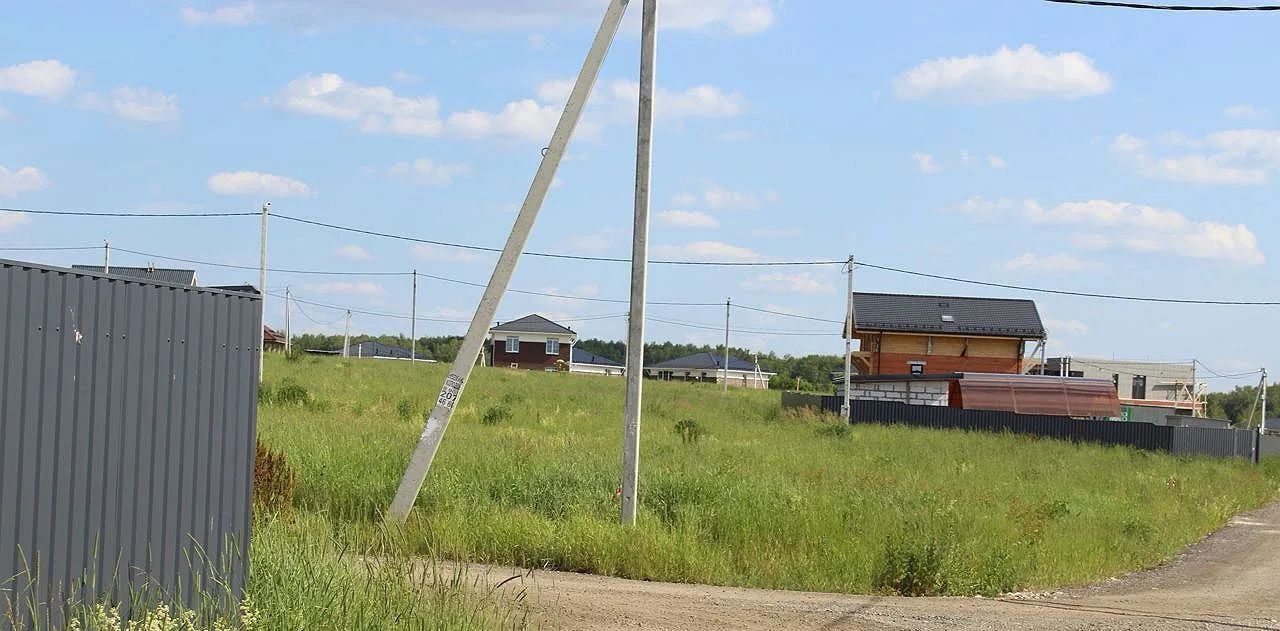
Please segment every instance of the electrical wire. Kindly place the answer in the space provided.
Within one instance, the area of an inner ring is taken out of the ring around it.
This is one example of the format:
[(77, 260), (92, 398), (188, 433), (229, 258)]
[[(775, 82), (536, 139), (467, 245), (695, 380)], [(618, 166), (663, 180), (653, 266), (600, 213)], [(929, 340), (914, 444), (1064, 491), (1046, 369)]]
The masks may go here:
[[(499, 253), (503, 250), (497, 248), (412, 237), (295, 217), (283, 214), (275, 213), (273, 217), (304, 224), (365, 235), (444, 247), (492, 253)], [(846, 261), (704, 261), (678, 260), (649, 260), (650, 264), (685, 266), (754, 267), (787, 266), (811, 266), (844, 265)], [(524, 255), (536, 257), (580, 261), (618, 263), (630, 263), (632, 259), (617, 257), (605, 257), (526, 251)]]
[(862, 262), (857, 262), (856, 266), (933, 279), (990, 287), (1049, 294), (1116, 300), (1153, 303), (1209, 305), (1246, 306), (1280, 306), (1280, 301), (1255, 301), (1166, 298), (1099, 293), (1041, 288), (984, 281), (934, 274)]
[[(824, 337), (839, 337), (840, 333), (832, 333), (812, 331), (791, 331), (736, 328), (729, 327), (730, 333), (735, 333), (778, 336), (801, 336)], [(707, 324), (681, 321), (649, 316), (645, 320), (690, 328), (723, 332), (726, 327)]]
[(845, 324), (844, 320), (834, 320), (784, 312), (746, 305), (736, 304), (731, 304), (732, 307), (745, 310), (775, 315), (819, 322), (841, 324)]
[(73, 246), (71, 247), (0, 247), (0, 251), (65, 251), (88, 250), (99, 250), (103, 246)]
[[(359, 309), (348, 306), (300, 298), (292, 294), (289, 297), (290, 302), (304, 304), (365, 315), (380, 317), (408, 320), (414, 320), (413, 315), (408, 315)], [(561, 319), (558, 321), (572, 323), (614, 319), (626, 317), (626, 314), (608, 314), (601, 315), (574, 317)], [(415, 319), (419, 321), (442, 323), (469, 324), (472, 320), (466, 319), (448, 319), (419, 316)], [(268, 292), (271, 296), (283, 299), (286, 296), (282, 293)], [(304, 313), (307, 318), (317, 324), (325, 324), (316, 321)]]
[(1210, 368), (1197, 360), (1192, 360), (1195, 364), (1203, 368), (1216, 378), (1229, 379), (1236, 379), (1262, 374), (1262, 369), (1256, 369), (1252, 371), (1229, 374), (1223, 374)]
[[(321, 322), (311, 316), (299, 305), (294, 305), (305, 318), (315, 324), (321, 326), (331, 326), (336, 324), (342, 320), (345, 316), (340, 316), (336, 319), (330, 322)], [(290, 298), (290, 302), (294, 302), (291, 296)], [(276, 295), (275, 293), (270, 295)]]
[(106, 212), (84, 211), (64, 211), (29, 209), (0, 208), (0, 212), (10, 212), (37, 215), (66, 216), (128, 218), (199, 218), (260, 216), (261, 212), (206, 212), (184, 213), (160, 212), (154, 213), (146, 212), (110, 211)]
[(1215, 6), (1211, 5), (1164, 5), (1129, 2), (1122, 2), (1106, 0), (1044, 0), (1053, 3), (1121, 8), (1175, 11), (1245, 12), (1250, 11), (1280, 11), (1280, 5)]

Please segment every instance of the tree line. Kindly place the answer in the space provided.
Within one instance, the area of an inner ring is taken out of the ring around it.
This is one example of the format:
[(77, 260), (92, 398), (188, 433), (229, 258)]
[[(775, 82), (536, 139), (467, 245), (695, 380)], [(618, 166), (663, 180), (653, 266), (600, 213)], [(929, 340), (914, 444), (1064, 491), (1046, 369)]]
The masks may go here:
[[(1259, 412), (1258, 397), (1259, 385), (1238, 386), (1228, 392), (1209, 393), (1206, 398), (1206, 415), (1211, 418), (1228, 419), (1238, 424), (1242, 424), (1249, 420), (1252, 413), (1252, 422), (1256, 428)], [(1268, 385), (1267, 392), (1267, 416), (1272, 419), (1280, 417), (1280, 382)]]
[[(780, 355), (772, 352), (758, 355), (762, 371), (778, 374), (770, 382), (770, 388), (825, 392), (834, 392), (831, 376), (832, 372), (843, 370), (842, 358), (837, 355), (808, 355), (802, 356)], [(725, 346), (678, 344), (667, 341), (650, 343), (645, 345), (645, 364), (649, 365), (697, 353), (709, 352), (722, 357)], [(462, 340), (460, 336), (419, 337), (416, 344), (417, 357), (451, 363), (457, 356)], [(341, 351), (343, 343), (343, 335), (302, 334), (294, 337), (293, 344), (297, 349), (308, 350)], [(578, 341), (575, 347), (625, 364), (625, 342), (589, 339)], [(408, 350), (411, 346), (409, 338), (403, 335), (362, 335), (351, 335), (351, 345), (371, 340)], [(752, 363), (756, 357), (751, 351), (730, 346), (730, 355)]]

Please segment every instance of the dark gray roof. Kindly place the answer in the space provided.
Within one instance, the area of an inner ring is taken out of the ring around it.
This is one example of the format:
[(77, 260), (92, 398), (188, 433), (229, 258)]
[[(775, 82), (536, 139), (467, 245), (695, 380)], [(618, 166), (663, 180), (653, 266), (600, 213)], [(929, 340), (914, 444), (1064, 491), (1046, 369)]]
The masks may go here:
[(375, 357), (384, 357), (410, 359), (411, 355), (410, 350), (395, 346), (389, 345), (376, 341), (370, 340), (351, 345), (349, 353), (350, 357), (360, 357), (364, 358)]
[(862, 332), (877, 331), (1038, 338), (1046, 336), (1035, 302), (1031, 300), (872, 293), (854, 292), (853, 297), (855, 309), (855, 330)]
[(537, 314), (532, 314), (521, 318), (500, 324), (489, 330), (493, 332), (547, 333), (552, 334), (575, 334), (572, 330), (549, 320)]
[[(665, 361), (648, 367), (654, 369), (705, 370), (716, 370), (723, 369), (724, 355), (715, 353), (703, 352)], [(736, 357), (730, 356), (729, 361), (729, 370), (754, 372), (755, 364)]]
[(572, 350), (572, 362), (578, 364), (589, 364), (616, 367), (623, 367), (623, 364), (609, 358), (595, 354), (579, 348), (575, 346)]
[[(112, 275), (147, 280), (195, 286), (196, 274), (194, 270), (142, 267), (111, 266), (108, 273)], [(82, 265), (73, 265), (71, 269), (102, 273), (104, 273), (104, 266)]]

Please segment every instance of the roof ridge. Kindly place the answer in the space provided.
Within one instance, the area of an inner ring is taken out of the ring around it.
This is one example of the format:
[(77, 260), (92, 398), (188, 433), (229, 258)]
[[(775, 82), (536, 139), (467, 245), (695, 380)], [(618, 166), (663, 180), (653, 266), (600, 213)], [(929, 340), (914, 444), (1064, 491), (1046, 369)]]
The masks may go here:
[(854, 291), (852, 295), (884, 296), (926, 298), (955, 299), (962, 300), (980, 300), (1014, 302), (1027, 302), (1034, 303), (1034, 299), (1020, 298), (1007, 298), (980, 296), (965, 296), (930, 294), (895, 293), (885, 292), (866, 292)]

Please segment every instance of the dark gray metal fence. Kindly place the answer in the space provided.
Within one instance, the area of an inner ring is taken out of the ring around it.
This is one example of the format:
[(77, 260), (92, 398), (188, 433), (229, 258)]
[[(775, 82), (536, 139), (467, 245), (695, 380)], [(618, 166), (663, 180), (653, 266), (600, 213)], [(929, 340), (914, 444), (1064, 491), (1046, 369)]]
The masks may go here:
[(231, 597), (239, 598), (247, 573), (260, 337), (260, 298), (254, 295), (126, 279), (0, 259), (0, 629), (12, 622), (4, 609), (36, 602), (54, 603), (49, 612), (56, 624), (57, 604), (67, 598), (127, 600), (138, 589), (158, 589), (168, 596), (191, 604), (214, 571), (231, 586)]
[[(1246, 458), (1257, 463), (1258, 448), (1256, 431), (1164, 426), (1150, 423), (1076, 419), (1064, 416), (1019, 414), (1005, 411), (971, 410), (941, 406), (912, 405), (898, 402), (855, 400), (851, 402), (850, 423), (899, 424), (929, 428), (1026, 434), (1074, 441), (1127, 446), (1148, 450), (1164, 451), (1179, 454)], [(841, 403), (840, 396), (823, 396), (822, 409), (839, 414)]]

